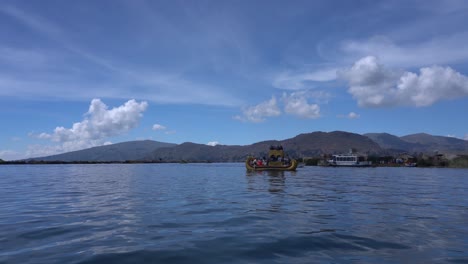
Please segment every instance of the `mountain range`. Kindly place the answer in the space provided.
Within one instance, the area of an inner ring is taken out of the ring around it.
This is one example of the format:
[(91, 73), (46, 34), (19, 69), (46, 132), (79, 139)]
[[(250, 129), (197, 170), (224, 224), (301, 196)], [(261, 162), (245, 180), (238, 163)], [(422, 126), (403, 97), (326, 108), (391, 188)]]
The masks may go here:
[(460, 155), (461, 154), (468, 154), (468, 141), (451, 137), (437, 136), (431, 135), (424, 133), (413, 134), (401, 137), (399, 137), (386, 133), (371, 133), (363, 135), (377, 143), (380, 147), (389, 151), (398, 152), (419, 153), (432, 154), (435, 152)]
[(326, 154), (347, 153), (351, 148), (361, 153), (373, 155), (394, 155), (405, 152), (410, 154), (417, 153), (433, 154), (435, 152), (459, 155), (468, 153), (468, 141), (449, 137), (437, 136), (421, 133), (400, 137), (385, 133), (371, 133), (363, 135), (340, 131), (332, 132), (316, 132), (301, 134), (285, 140), (269, 140), (247, 145), (220, 145), (212, 146), (188, 142), (180, 144), (166, 143), (149, 140), (139, 141), (132, 141), (102, 146), (50, 156), (31, 159), (37, 161), (62, 161), (66, 162), (81, 161), (104, 162), (145, 161), (159, 161), (164, 162), (185, 161), (198, 162), (202, 161), (209, 162), (243, 162), (248, 155), (252, 155), (261, 157), (266, 156), (270, 145), (282, 145), (286, 152), (292, 157), (312, 157)]
[(55, 155), (44, 157), (35, 158), (32, 160), (55, 161), (62, 161), (66, 162), (81, 161), (93, 161), (100, 162), (115, 161), (138, 160), (142, 160), (151, 152), (160, 148), (168, 148), (176, 146), (178, 144), (167, 143), (148, 140), (144, 140), (140, 141), (132, 141), (113, 144), (96, 147)]

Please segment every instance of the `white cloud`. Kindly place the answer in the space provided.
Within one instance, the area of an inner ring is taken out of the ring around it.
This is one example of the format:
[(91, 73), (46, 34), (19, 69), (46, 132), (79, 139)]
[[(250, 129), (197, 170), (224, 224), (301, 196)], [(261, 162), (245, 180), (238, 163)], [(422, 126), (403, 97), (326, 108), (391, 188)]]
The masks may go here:
[(337, 77), (337, 69), (323, 69), (325, 70), (320, 70), (300, 73), (284, 72), (278, 75), (273, 81), (273, 86), (277, 88), (288, 90), (301, 90), (306, 88), (308, 82), (323, 82), (335, 80)]
[[(29, 50), (0, 46), (0, 61), (8, 65), (0, 75), (0, 96), (50, 100), (52, 98), (71, 100), (86, 100), (90, 97), (103, 98), (140, 98), (151, 101), (163, 103), (182, 104), (186, 103), (208, 105), (237, 106), (241, 105), (241, 100), (234, 95), (229, 88), (221, 87), (215, 84), (194, 81), (177, 71), (156, 70), (165, 67), (140, 67), (133, 65), (119, 63), (119, 57), (102, 56), (97, 53), (93, 53), (80, 46), (80, 42), (70, 40), (74, 38), (69, 35), (70, 30), (52, 20), (38, 14), (29, 12), (12, 6), (0, 6), (0, 14), (5, 14), (19, 22), (24, 26), (54, 41), (58, 46), (52, 50)], [(19, 72), (10, 72), (6, 70), (20, 68)], [(35, 70), (31, 71), (32, 66)]]
[(12, 150), (0, 150), (0, 159), (5, 160), (3, 161), (18, 160), (23, 158), (23, 156), (22, 154)]
[(282, 99), (284, 103), (284, 109), (286, 113), (299, 116), (298, 117), (315, 119), (320, 117), (320, 106), (317, 104), (309, 104), (307, 100), (308, 95), (304, 92), (294, 92), (288, 95), (284, 92)]
[(61, 34), (61, 29), (56, 26), (48, 21), (30, 13), (27, 13), (15, 7), (11, 6), (4, 6), (0, 7), (0, 11), (16, 19), (25, 25), (38, 31), (49, 36), (57, 36)]
[(346, 55), (343, 56), (356, 59), (371, 54), (378, 56), (381, 61), (387, 65), (405, 67), (453, 63), (463, 61), (468, 59), (468, 47), (464, 44), (468, 42), (468, 31), (464, 31), (448, 35), (442, 33), (437, 37), (424, 41), (408, 43), (396, 43), (387, 36), (374, 36), (370, 38), (362, 40), (349, 40), (342, 42), (341, 49)]
[(351, 119), (355, 119), (360, 118), (360, 115), (354, 112), (350, 112), (348, 115), (348, 118)]
[(466, 135), (465, 133), (464, 140), (467, 140), (468, 142), (468, 132)]
[(162, 130), (166, 130), (167, 128), (165, 126), (158, 124), (154, 124), (152, 128), (152, 130), (158, 131)]
[(431, 67), (421, 68), (419, 74), (388, 69), (378, 63), (377, 57), (368, 56), (359, 60), (350, 68), (339, 73), (342, 78), (348, 81), (349, 85), (348, 91), (357, 101), (360, 107), (376, 107), (405, 105), (418, 107), (431, 105), (437, 101), (462, 97), (468, 95), (468, 78), (448, 67), (433, 66)]
[(207, 145), (210, 146), (215, 146), (221, 144), (217, 141), (210, 141), (212, 142), (208, 142)]
[(168, 131), (167, 129), (168, 129), (167, 127), (160, 124), (154, 124), (152, 128), (155, 131), (165, 131), (164, 134), (169, 135), (175, 134), (177, 132), (173, 130)]
[(28, 152), (30, 156), (35, 156), (42, 153), (48, 155), (76, 150), (105, 144), (108, 138), (122, 134), (136, 127), (143, 114), (146, 109), (148, 104), (144, 101), (139, 103), (133, 99), (118, 107), (110, 109), (99, 99), (93, 99), (83, 121), (74, 123), (71, 128), (60, 127), (56, 127), (53, 133), (40, 133), (37, 137), (41, 139), (47, 139), (59, 143), (59, 145), (49, 146), (42, 146), (40, 153), (38, 152), (36, 147), (32, 146)]
[(354, 112), (350, 112), (350, 113), (344, 115), (344, 114), (337, 115), (338, 118), (345, 118), (352, 119), (356, 119), (360, 118), (360, 115)]
[(276, 98), (272, 97), (269, 101), (266, 101), (259, 104), (255, 106), (248, 107), (243, 110), (243, 115), (241, 116), (238, 115), (234, 117), (234, 119), (251, 122), (257, 123), (265, 121), (265, 117), (269, 117), (278, 116), (282, 113), (281, 112), (277, 104)]

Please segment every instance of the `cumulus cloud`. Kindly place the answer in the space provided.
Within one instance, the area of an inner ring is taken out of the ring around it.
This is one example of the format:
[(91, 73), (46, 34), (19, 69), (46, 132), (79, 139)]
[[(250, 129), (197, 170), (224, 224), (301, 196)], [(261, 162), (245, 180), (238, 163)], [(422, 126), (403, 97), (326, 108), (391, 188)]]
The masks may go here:
[(403, 105), (420, 107), (432, 105), (434, 103), (441, 100), (454, 99), (468, 95), (468, 78), (449, 67), (432, 66), (419, 69), (419, 74), (411, 72), (405, 72), (398, 70), (388, 69), (378, 62), (377, 58), (373, 56), (368, 56), (359, 60), (350, 68), (339, 72), (340, 77), (346, 80), (349, 84), (348, 92), (357, 100), (359, 106), (366, 107), (374, 107), (397, 106)]
[(233, 118), (238, 120), (242, 121), (245, 121), (257, 123), (265, 121), (265, 117), (269, 117), (278, 116), (282, 113), (281, 112), (277, 104), (277, 101), (275, 97), (273, 97), (268, 101), (266, 101), (259, 104), (255, 106), (253, 106), (243, 109), (243, 114), (242, 116), (238, 115)]
[[(60, 144), (53, 146), (41, 148), (48, 155), (102, 145), (106, 142), (109, 137), (120, 135), (136, 127), (143, 114), (147, 107), (147, 102), (138, 102), (133, 99), (118, 107), (110, 109), (99, 99), (93, 99), (87, 112), (84, 119), (80, 122), (74, 123), (71, 128), (60, 127), (56, 127), (53, 133), (40, 133), (37, 137), (41, 139), (47, 139)], [(30, 156), (36, 155), (34, 145), (29, 151)]]
[(210, 146), (215, 146), (221, 144), (217, 141), (210, 141), (212, 142), (208, 142), (207, 145)]
[(309, 118), (314, 119), (320, 117), (320, 106), (317, 104), (309, 104), (307, 100), (307, 94), (304, 92), (296, 92), (289, 94), (284, 93), (282, 98), (284, 103), (284, 111), (289, 114), (296, 115), (303, 118)]
[(152, 130), (158, 131), (162, 130), (166, 130), (167, 128), (165, 126), (158, 124), (154, 124), (152, 128)]
[(281, 105), (279, 106), (276, 98), (272, 97), (269, 101), (263, 102), (255, 106), (243, 109), (243, 115), (234, 116), (234, 119), (256, 123), (265, 121), (266, 117), (279, 116), (281, 113), (280, 106), (283, 108), (285, 113), (303, 118), (315, 119), (320, 117), (320, 106), (316, 103), (310, 103), (308, 100), (312, 98), (316, 101), (322, 101), (326, 102), (330, 96), (328, 93), (304, 90), (290, 93), (283, 93), (280, 101)]

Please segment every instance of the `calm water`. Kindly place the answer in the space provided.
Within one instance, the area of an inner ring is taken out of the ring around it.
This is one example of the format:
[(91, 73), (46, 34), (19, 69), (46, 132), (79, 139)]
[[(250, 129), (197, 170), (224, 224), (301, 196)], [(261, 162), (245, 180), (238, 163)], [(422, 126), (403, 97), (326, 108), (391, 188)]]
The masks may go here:
[(468, 170), (454, 169), (390, 168), (332, 168), (310, 167), (301, 168), (296, 172), (272, 173), (246, 173), (244, 164), (146, 164), (120, 165), (64, 165), (0, 166), (0, 263), (254, 263), (468, 263)]

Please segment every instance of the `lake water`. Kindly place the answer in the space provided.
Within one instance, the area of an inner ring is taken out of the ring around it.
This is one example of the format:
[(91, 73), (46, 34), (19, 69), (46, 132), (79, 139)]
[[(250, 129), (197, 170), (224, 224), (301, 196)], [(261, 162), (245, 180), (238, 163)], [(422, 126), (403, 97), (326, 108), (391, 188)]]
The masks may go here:
[(0, 166), (0, 263), (431, 263), (468, 263), (468, 169), (379, 168), (338, 168), (304, 167), (295, 172), (273, 173), (247, 173), (243, 164), (148, 164)]

